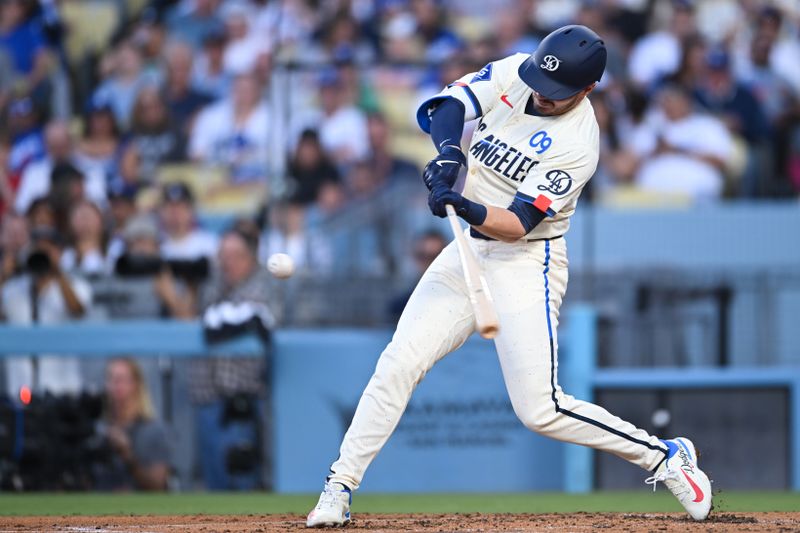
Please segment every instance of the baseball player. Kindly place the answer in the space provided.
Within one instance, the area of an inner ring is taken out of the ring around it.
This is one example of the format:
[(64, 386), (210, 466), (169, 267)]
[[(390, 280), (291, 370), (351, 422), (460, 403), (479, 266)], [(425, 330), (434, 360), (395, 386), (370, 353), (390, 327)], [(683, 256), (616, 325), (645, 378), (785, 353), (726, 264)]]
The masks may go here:
[[(703, 521), (710, 511), (712, 494), (709, 479), (698, 467), (694, 444), (686, 438), (662, 440), (596, 406), (563, 393), (557, 381), (557, 324), (568, 277), (565, 238), (580, 193), (596, 169), (599, 149), (599, 129), (588, 96), (604, 72), (607, 51), (599, 35), (584, 26), (570, 25), (548, 34), (533, 54), (516, 54), (493, 62), (455, 82), (422, 104), (417, 116), (421, 129), (430, 134), (439, 153), (425, 168), (424, 181), (430, 191), (428, 204), (433, 214), (444, 218), (447, 203), (470, 225), (468, 240), (482, 267), (499, 316), (500, 332), (494, 341), (513, 409), (525, 426), (541, 435), (610, 452), (653, 473), (646, 483), (664, 482), (694, 519)], [(367, 468), (396, 427), (416, 385), (439, 359), (460, 347), (476, 328), (456, 245), (447, 246), (422, 277), (399, 320), (395, 334), (378, 361), (376, 369), (361, 398), (318, 503), (307, 517), (307, 527), (346, 525), (350, 519), (351, 492), (357, 489)], [(479, 119), (467, 155), (458, 146), (465, 120)], [(452, 190), (461, 166), (468, 168), (463, 194)]]

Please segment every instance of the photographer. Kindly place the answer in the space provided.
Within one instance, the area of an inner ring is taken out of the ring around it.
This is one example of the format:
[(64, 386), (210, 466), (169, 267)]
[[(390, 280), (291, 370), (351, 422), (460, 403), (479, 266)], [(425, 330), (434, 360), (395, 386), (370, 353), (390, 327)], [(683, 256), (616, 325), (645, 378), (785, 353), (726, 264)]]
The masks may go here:
[(129, 318), (156, 317), (166, 317), (182, 319), (190, 319), (195, 317), (196, 300), (195, 291), (190, 288), (189, 281), (195, 282), (206, 277), (208, 266), (207, 259), (203, 258), (193, 261), (165, 261), (160, 251), (158, 225), (150, 215), (141, 214), (133, 217), (128, 221), (122, 234), (122, 247), (124, 251), (116, 262), (115, 269), (117, 276), (114, 287), (121, 297), (111, 310), (112, 316)]
[(95, 490), (166, 490), (170, 473), (170, 450), (165, 428), (155, 419), (151, 400), (140, 368), (134, 360), (124, 358), (111, 360), (106, 367), (105, 394), (105, 415), (98, 429), (98, 433), (105, 436), (112, 452), (109, 460), (96, 464), (94, 474)]
[[(61, 237), (54, 229), (47, 227), (38, 227), (31, 232), (31, 251), (27, 259), (23, 273), (13, 277), (3, 286), (0, 301), (0, 315), (9, 323), (22, 325), (59, 323), (84, 317), (90, 309), (93, 294), (89, 285), (84, 279), (65, 274), (60, 266), (63, 249)], [(35, 371), (31, 358), (11, 358), (8, 365), (11, 390), (17, 390), (20, 385), (34, 385), (37, 378), (40, 388), (54, 392), (65, 392), (80, 389), (79, 363), (73, 358), (59, 357), (41, 357), (39, 361), (39, 372)]]
[[(251, 490), (261, 486), (260, 466), (262, 454), (263, 405), (266, 380), (265, 358), (214, 357), (195, 360), (190, 368), (189, 383), (192, 399), (196, 406), (196, 425), (199, 447), (199, 457), (206, 488), (213, 490)], [(242, 227), (227, 231), (221, 239), (218, 256), (218, 272), (205, 286), (201, 294), (201, 309), (206, 313), (212, 308), (220, 309), (227, 304), (248, 305), (256, 312), (272, 318), (268, 308), (273, 294), (271, 275), (257, 262), (258, 235)]]

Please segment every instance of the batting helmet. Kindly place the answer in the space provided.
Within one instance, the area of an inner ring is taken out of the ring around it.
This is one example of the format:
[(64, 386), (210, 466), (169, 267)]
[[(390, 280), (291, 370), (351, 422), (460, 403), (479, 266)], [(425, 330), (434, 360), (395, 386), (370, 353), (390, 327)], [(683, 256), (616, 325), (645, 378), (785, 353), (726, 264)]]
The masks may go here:
[(555, 100), (569, 98), (600, 79), (605, 69), (607, 54), (604, 42), (594, 31), (582, 25), (569, 25), (555, 30), (544, 38), (534, 53), (519, 66), (518, 74), (522, 80), (544, 98)]

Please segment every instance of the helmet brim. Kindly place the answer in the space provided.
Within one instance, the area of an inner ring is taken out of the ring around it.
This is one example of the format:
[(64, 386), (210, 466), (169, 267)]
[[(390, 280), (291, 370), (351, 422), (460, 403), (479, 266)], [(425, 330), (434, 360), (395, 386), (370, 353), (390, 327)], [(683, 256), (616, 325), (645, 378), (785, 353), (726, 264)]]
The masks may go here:
[(543, 97), (550, 100), (561, 100), (569, 98), (575, 95), (586, 87), (573, 87), (557, 82), (546, 76), (536, 63), (535, 54), (531, 54), (520, 66), (518, 70), (518, 75), (526, 84)]

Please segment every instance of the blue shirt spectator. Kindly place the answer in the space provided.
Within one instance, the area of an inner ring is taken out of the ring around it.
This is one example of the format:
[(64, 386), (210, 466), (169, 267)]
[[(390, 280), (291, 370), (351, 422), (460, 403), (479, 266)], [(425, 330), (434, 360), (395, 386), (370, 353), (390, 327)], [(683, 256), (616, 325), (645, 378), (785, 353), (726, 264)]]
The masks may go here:
[(729, 59), (727, 52), (715, 50), (708, 55), (708, 72), (695, 92), (695, 97), (701, 105), (724, 120), (732, 132), (740, 134), (750, 143), (758, 143), (767, 139), (770, 135), (770, 125), (760, 103), (749, 89), (734, 78), (730, 70)]
[(3, 3), (0, 13), (0, 48), (5, 49), (11, 58), (15, 69), (19, 74), (28, 75), (34, 70), (37, 55), (46, 48), (45, 40), (40, 29), (34, 21), (25, 19), (24, 3), (19, 0), (11, 0)]

